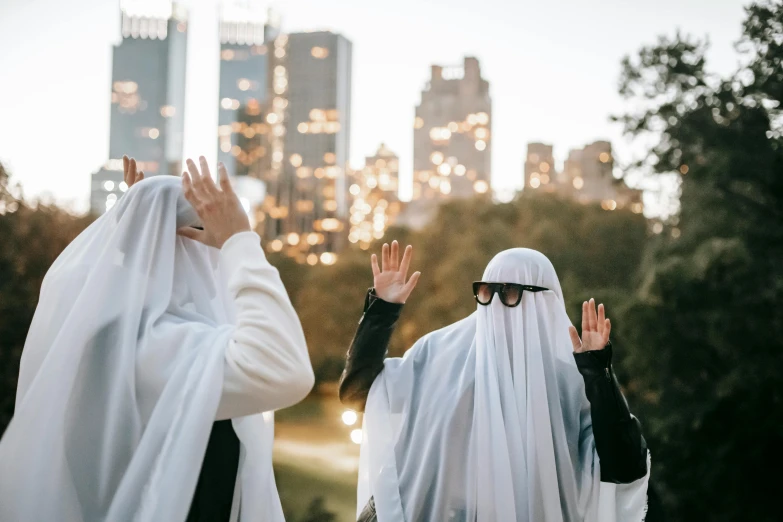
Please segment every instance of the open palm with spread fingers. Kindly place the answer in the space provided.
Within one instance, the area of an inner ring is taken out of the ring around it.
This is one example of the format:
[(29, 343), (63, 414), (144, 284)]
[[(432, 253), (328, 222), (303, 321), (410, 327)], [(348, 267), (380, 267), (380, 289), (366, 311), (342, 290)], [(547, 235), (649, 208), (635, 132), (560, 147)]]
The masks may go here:
[(378, 266), (378, 259), (374, 253), (371, 257), (371, 261), (374, 278), (374, 289), (377, 296), (387, 302), (400, 304), (405, 303), (419, 280), (420, 272), (414, 272), (408, 280), (407, 273), (409, 269), (413, 252), (412, 246), (407, 246), (400, 262), (399, 255), (399, 245), (397, 241), (393, 241), (391, 245), (384, 244), (382, 248), (382, 260), (381, 267)]
[(192, 159), (187, 159), (188, 170), (182, 175), (183, 190), (185, 197), (197, 213), (203, 226), (203, 230), (190, 227), (185, 227), (178, 230), (178, 234), (217, 248), (221, 248), (227, 239), (237, 233), (251, 230), (249, 220), (238, 197), (232, 188), (226, 168), (221, 162), (218, 166), (219, 178), (219, 188), (212, 179), (205, 157), (201, 156), (199, 160), (201, 171)]
[(144, 172), (140, 170), (137, 170), (137, 164), (135, 158), (129, 158), (126, 154), (123, 157), (123, 167), (124, 181), (129, 189), (134, 184), (144, 179)]
[(602, 349), (608, 344), (611, 330), (611, 323), (609, 319), (605, 317), (605, 310), (603, 304), (599, 304), (596, 312), (595, 301), (592, 297), (588, 302), (584, 302), (582, 308), (582, 337), (580, 338), (575, 327), (570, 325), (569, 332), (575, 353)]

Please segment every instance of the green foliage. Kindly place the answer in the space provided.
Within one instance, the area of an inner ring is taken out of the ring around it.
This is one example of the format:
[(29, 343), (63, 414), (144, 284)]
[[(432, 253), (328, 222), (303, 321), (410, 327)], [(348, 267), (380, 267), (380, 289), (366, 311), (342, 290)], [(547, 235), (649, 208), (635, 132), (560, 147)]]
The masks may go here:
[(778, 470), (783, 463), (780, 448), (783, 443), (783, 317), (780, 306), (783, 301), (783, 155), (779, 107), (783, 93), (783, 9), (779, 2), (758, 2), (748, 8), (743, 37), (738, 46), (747, 65), (726, 79), (705, 73), (704, 44), (682, 36), (642, 49), (637, 60), (625, 60), (621, 91), (645, 111), (622, 118), (630, 135), (656, 138), (644, 163), (653, 175), (682, 171), (678, 239), (661, 240), (652, 246), (645, 262), (643, 279), (623, 318), (629, 351), (623, 362), (624, 374), (632, 377), (628, 387), (653, 452), (653, 474), (673, 515), (681, 520), (777, 520), (779, 516), (773, 482), (764, 470)]
[[(407, 303), (391, 344), (391, 354), (400, 355), (424, 334), (465, 317), (474, 311), (476, 306), (472, 296), (471, 283), (481, 278), (484, 269), (493, 256), (502, 250), (515, 247), (526, 247), (541, 251), (549, 257), (557, 269), (574, 318), (578, 322), (580, 302), (591, 295), (605, 300), (610, 310), (617, 308), (630, 290), (646, 239), (646, 224), (644, 218), (626, 211), (607, 212), (596, 206), (587, 206), (544, 196), (522, 197), (511, 203), (498, 205), (482, 199), (450, 202), (442, 207), (435, 221), (422, 232), (416, 233), (403, 229), (391, 229), (385, 237), (415, 246), (413, 269), (423, 272), (419, 284)], [(343, 253), (335, 265), (302, 268), (298, 265), (282, 264), (278, 266), (303, 324), (318, 380), (335, 380), (342, 370), (345, 355), (360, 318), (366, 290), (373, 285), (368, 252), (356, 248)], [(379, 253), (379, 244), (372, 247)]]
[(0, 236), (2, 243), (0, 250), (0, 434), (4, 431), (13, 414), (16, 387), (19, 368), (19, 361), (29, 325), (36, 307), (41, 283), (48, 268), (60, 253), (90, 222), (90, 218), (77, 218), (55, 207), (44, 205), (31, 206), (14, 196), (14, 187), (10, 186), (8, 175), (0, 164)]

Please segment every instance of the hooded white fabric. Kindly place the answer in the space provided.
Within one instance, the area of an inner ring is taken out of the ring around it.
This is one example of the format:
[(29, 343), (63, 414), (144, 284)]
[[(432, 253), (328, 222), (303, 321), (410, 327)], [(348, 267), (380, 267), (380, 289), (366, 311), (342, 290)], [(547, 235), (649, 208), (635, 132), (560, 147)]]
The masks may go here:
[(487, 267), (482, 280), (535, 285), (551, 289), (543, 292), (524, 292), (520, 305), (514, 308), (505, 307), (496, 295), (490, 306), (478, 306), (475, 314), (420, 339), (402, 358), (389, 358), (371, 388), (365, 411), (358, 494), (358, 512), (373, 495), (379, 522), (423, 521), (484, 522), (599, 522), (641, 521), (645, 515), (648, 476), (626, 486), (600, 482), (600, 469), (592, 432), (590, 409), (582, 379), (574, 360), (561, 288), (553, 266), (543, 254), (529, 249), (511, 249), (498, 254)]
[[(218, 262), (220, 251), (176, 236), (176, 228), (197, 223), (197, 215), (183, 197), (179, 178), (159, 177), (142, 181), (67, 247), (47, 273), (22, 356), (15, 414), (0, 444), (0, 521), (184, 521), (188, 512), (213, 422), (221, 399), (226, 351), (236, 327), (234, 306)], [(234, 419), (233, 424), (241, 443), (239, 485), (242, 491), (241, 521), (283, 521), (272, 470), (273, 414), (265, 413)]]

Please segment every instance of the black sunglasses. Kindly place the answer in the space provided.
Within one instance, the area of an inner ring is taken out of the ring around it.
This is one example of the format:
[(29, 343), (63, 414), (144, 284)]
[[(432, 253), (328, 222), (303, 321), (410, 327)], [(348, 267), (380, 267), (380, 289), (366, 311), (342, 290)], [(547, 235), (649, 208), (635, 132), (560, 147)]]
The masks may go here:
[(473, 283), (473, 289), (474, 297), (478, 304), (485, 306), (489, 305), (492, 301), (493, 297), (497, 293), (501, 300), (502, 304), (508, 307), (515, 307), (519, 305), (524, 291), (537, 292), (546, 291), (550, 289), (532, 285), (525, 285), (513, 283), (498, 283), (477, 281)]

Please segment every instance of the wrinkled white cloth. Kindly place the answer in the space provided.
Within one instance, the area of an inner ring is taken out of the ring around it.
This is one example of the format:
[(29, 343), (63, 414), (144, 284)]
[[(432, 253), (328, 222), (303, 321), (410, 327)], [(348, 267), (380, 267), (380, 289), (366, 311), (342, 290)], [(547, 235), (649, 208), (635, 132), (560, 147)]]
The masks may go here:
[(645, 515), (648, 476), (626, 486), (600, 482), (600, 468), (591, 427), (591, 414), (582, 379), (574, 360), (561, 288), (553, 266), (543, 254), (527, 249), (512, 249), (498, 254), (487, 267), (482, 280), (536, 285), (551, 289), (540, 293), (524, 292), (520, 305), (514, 308), (505, 307), (496, 295), (490, 306), (479, 306), (473, 315), (422, 338), (401, 358), (389, 358), (372, 386), (365, 409), (363, 442), (361, 449), (357, 512), (374, 496), (379, 522), (423, 521), (480, 522), (610, 522), (641, 521)]
[(197, 215), (183, 197), (179, 178), (155, 177), (138, 183), (110, 210), (75, 239), (48, 270), (22, 356), (14, 416), (0, 443), (0, 518), (3, 522), (185, 521), (214, 420), (230, 417), (241, 444), (238, 488), (242, 522), (283, 521), (283, 516), (272, 470), (273, 410), (299, 401), (312, 387), (313, 378), (302, 329), (275, 269), (265, 260), (257, 234), (239, 233), (228, 240), (221, 251), (175, 235), (178, 227), (197, 224)]

